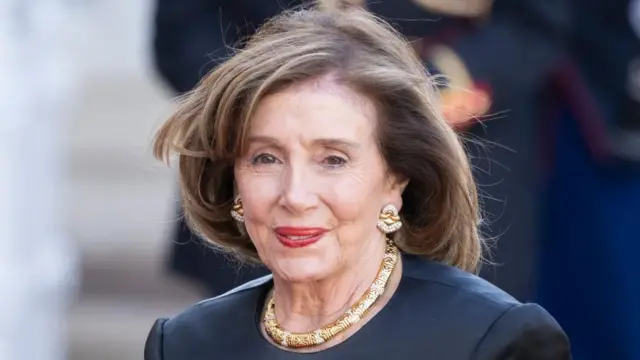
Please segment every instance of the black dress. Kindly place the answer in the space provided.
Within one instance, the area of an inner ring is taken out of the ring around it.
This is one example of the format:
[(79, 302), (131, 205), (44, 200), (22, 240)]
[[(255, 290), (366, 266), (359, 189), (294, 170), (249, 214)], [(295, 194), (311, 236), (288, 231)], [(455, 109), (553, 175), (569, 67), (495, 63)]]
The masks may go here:
[(197, 304), (174, 318), (157, 320), (148, 336), (144, 356), (145, 360), (205, 360), (226, 359), (277, 360), (300, 359), (407, 359), (459, 360), (466, 359), (562, 360), (571, 359), (568, 339), (556, 321), (542, 308), (534, 304), (523, 304), (484, 280), (454, 268), (403, 253), (403, 274), (398, 289), (386, 306), (361, 329), (345, 341), (329, 349), (314, 353), (297, 353), (281, 350), (264, 339), (260, 330), (261, 313), (266, 296), (272, 285), (270, 276), (258, 279), (226, 294)]

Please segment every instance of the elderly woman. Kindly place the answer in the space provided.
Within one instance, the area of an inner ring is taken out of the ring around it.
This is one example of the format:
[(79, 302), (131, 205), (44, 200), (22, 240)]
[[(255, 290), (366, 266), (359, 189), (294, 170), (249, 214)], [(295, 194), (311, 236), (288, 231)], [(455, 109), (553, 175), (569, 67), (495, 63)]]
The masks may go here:
[(200, 303), (173, 318), (157, 320), (150, 333), (145, 348), (145, 360), (294, 359), (303, 356), (310, 359), (570, 359), (569, 341), (553, 317), (537, 305), (519, 303), (501, 290), (475, 276), (482, 255), (476, 190), (465, 152), (454, 131), (443, 121), (432, 82), (409, 45), (388, 25), (363, 11), (355, 9), (339, 13), (303, 10), (283, 14), (266, 24), (248, 43), (246, 48), (218, 67), (189, 95), (157, 134), (155, 154), (166, 159), (172, 151), (178, 152), (186, 215), (195, 230), (231, 254), (263, 263), (274, 275), (254, 281), (221, 296)]

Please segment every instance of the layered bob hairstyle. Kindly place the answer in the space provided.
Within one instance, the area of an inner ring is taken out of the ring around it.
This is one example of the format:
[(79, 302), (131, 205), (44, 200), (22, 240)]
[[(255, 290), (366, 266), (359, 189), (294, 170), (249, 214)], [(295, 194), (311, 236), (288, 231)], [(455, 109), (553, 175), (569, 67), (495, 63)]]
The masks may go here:
[(477, 193), (468, 159), (458, 135), (443, 119), (434, 82), (406, 40), (388, 24), (364, 10), (326, 11), (318, 9), (303, 9), (286, 12), (266, 23), (236, 54), (209, 73), (193, 91), (182, 97), (177, 110), (158, 131), (154, 145), (155, 156), (168, 162), (173, 152), (178, 156), (184, 211), (190, 226), (206, 240), (244, 259), (259, 261), (256, 250), (251, 241), (230, 215), (234, 197), (234, 163), (243, 153), (253, 113), (262, 99), (291, 85), (329, 75), (339, 83), (370, 99), (376, 107), (378, 145), (388, 170), (410, 180), (403, 194), (403, 206), (400, 213), (404, 226), (393, 236), (401, 251), (422, 256), (472, 272), (477, 271), (482, 255), (483, 243), (479, 233), (479, 210)]

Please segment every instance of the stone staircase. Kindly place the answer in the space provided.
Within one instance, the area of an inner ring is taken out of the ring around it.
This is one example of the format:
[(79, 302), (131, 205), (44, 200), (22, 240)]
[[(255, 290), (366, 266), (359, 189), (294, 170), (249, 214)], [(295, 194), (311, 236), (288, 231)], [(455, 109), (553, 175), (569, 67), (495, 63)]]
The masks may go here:
[(68, 181), (69, 231), (80, 252), (82, 284), (77, 299), (69, 314), (69, 351), (71, 360), (142, 360), (142, 350), (148, 330), (157, 317), (171, 315), (201, 298), (199, 292), (183, 280), (170, 277), (164, 267), (174, 209), (177, 186), (174, 173), (151, 157), (150, 144), (154, 129), (171, 108), (167, 94), (152, 77), (144, 74), (124, 75), (108, 75), (97, 73), (84, 78), (81, 95), (75, 102), (69, 130), (68, 147), (70, 158)]

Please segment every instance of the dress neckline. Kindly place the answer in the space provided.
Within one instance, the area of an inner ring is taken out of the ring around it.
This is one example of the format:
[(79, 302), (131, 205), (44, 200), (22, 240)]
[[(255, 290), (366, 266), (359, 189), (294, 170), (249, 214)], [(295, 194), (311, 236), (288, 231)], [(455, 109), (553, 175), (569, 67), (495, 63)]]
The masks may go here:
[(273, 286), (273, 280), (272, 278), (265, 282), (261, 288), (260, 295), (256, 297), (255, 312), (253, 319), (252, 334), (253, 337), (258, 337), (260, 342), (265, 348), (265, 350), (272, 351), (300, 356), (327, 355), (333, 351), (338, 352), (342, 349), (367, 338), (367, 332), (375, 330), (377, 324), (390, 317), (399, 295), (403, 289), (403, 284), (407, 277), (412, 278), (416, 276), (415, 271), (420, 269), (420, 262), (428, 260), (400, 252), (402, 260), (402, 275), (400, 281), (396, 290), (389, 300), (387, 304), (356, 332), (343, 341), (335, 345), (325, 349), (311, 352), (299, 352), (283, 349), (276, 346), (263, 336), (261, 329), (262, 318), (264, 305), (268, 294)]

